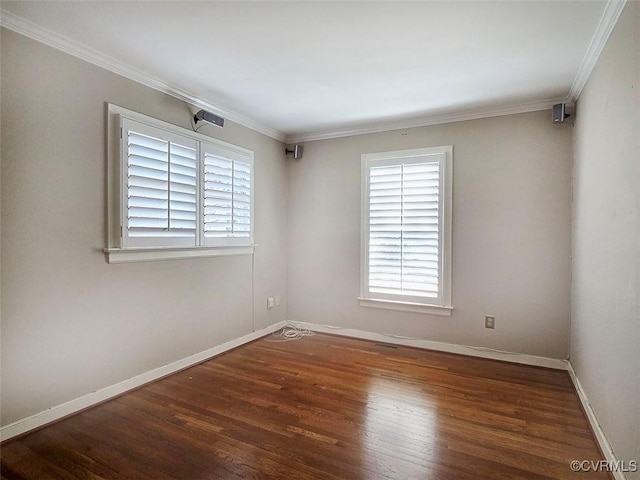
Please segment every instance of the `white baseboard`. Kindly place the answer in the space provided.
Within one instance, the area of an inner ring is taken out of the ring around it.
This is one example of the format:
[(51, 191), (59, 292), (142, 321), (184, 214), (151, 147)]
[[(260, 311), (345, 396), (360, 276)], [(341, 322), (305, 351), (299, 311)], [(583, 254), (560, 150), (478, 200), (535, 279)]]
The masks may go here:
[[(570, 362), (568, 362), (568, 372), (576, 390), (579, 398), (588, 420), (592, 428), (596, 441), (605, 457), (605, 459), (613, 465), (618, 465), (619, 463), (612, 448), (601, 427), (577, 376)], [(615, 480), (625, 480), (626, 478), (623, 472), (617, 471), (613, 471), (612, 473)]]
[(557, 359), (490, 349), (488, 348), (468, 346), (442, 342), (377, 333), (360, 330), (324, 325), (320, 325), (303, 322), (289, 322), (295, 325), (317, 332), (335, 334), (379, 342), (439, 351), (522, 364), (537, 366), (562, 370), (568, 370), (568, 361), (561, 359)]
[(282, 328), (287, 323), (283, 321), (227, 342), (220, 345), (169, 364), (144, 373), (118, 383), (48, 409), (0, 428), (0, 441), (4, 441), (16, 436), (40, 427), (97, 404), (145, 384), (202, 362), (210, 358), (269, 334)]

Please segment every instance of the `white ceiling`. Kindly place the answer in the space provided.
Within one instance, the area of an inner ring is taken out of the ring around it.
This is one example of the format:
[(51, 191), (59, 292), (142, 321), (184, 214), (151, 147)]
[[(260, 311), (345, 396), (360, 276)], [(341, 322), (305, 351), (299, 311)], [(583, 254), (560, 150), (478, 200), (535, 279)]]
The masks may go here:
[(212, 109), (233, 120), (286, 140), (321, 138), (354, 132), (430, 123), (429, 119), (507, 111), (523, 111), (545, 108), (557, 101), (571, 99), (570, 90), (582, 73), (594, 40), (603, 36), (602, 25), (610, 4), (605, 1), (515, 1), (346, 2), (203, 2), (187, 1), (165, 2), (2, 2), (3, 24), (120, 73)]

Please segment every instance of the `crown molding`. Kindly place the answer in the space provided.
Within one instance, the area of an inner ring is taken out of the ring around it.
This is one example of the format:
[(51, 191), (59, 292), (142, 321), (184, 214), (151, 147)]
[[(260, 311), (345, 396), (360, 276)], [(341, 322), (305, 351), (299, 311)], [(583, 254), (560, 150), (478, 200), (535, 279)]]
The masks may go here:
[(570, 88), (568, 99), (572, 102), (575, 102), (579, 96), (595, 66), (599, 57), (623, 10), (627, 0), (609, 0), (606, 5), (601, 18), (584, 57), (577, 74)]
[(104, 54), (16, 15), (4, 9), (0, 9), (0, 26), (1, 26), (92, 64), (171, 96), (192, 105), (208, 110), (233, 122), (258, 132), (280, 141), (285, 140), (285, 135), (279, 131), (231, 110), (224, 108), (188, 92), (169, 84), (151, 75), (136, 69), (129, 65), (119, 60)]
[(119, 75), (193, 105), (210, 111), (231, 121), (285, 143), (299, 143), (307, 141), (321, 140), (427, 126), (545, 110), (557, 103), (574, 103), (577, 99), (594, 67), (625, 5), (627, 0), (608, 0), (599, 23), (567, 97), (507, 105), (472, 109), (455, 112), (427, 115), (416, 118), (384, 122), (377, 122), (358, 127), (333, 130), (326, 130), (297, 134), (287, 134), (231, 110), (224, 108), (136, 69), (131, 66), (47, 29), (5, 10), (0, 8), (0, 25), (4, 27)]
[(501, 106), (496, 106), (423, 116), (407, 120), (401, 120), (390, 122), (383, 122), (350, 129), (320, 131), (308, 133), (290, 135), (285, 138), (285, 142), (290, 144), (308, 141), (322, 140), (390, 131), (428, 126), (509, 115), (551, 109), (554, 104), (561, 103), (571, 103), (567, 97), (520, 103)]

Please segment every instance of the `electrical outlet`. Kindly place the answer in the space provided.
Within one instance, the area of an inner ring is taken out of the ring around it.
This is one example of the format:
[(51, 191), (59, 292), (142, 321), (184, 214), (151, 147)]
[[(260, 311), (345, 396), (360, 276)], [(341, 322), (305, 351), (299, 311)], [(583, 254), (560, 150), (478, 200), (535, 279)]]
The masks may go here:
[(485, 317), (485, 328), (492, 329), (496, 328), (495, 327), (495, 316), (487, 315)]
[(281, 298), (279, 295), (275, 297), (275, 306), (280, 306), (281, 302)]
[(275, 305), (275, 301), (273, 297), (268, 297), (267, 302), (267, 309), (270, 309), (274, 307)]

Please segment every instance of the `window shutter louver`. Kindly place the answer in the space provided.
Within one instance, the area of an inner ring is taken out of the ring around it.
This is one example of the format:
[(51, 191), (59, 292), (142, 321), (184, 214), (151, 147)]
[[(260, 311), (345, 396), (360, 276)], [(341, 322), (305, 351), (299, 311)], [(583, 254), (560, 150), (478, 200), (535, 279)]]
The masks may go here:
[(252, 236), (252, 160), (236, 153), (226, 152), (222, 149), (207, 147), (204, 151), (204, 207), (203, 224), (204, 242), (208, 244), (215, 244), (225, 240), (234, 243), (250, 243)]
[(196, 150), (176, 144), (170, 143), (170, 186), (169, 195), (170, 201), (169, 220), (169, 230), (173, 233), (178, 235), (195, 236), (197, 225), (197, 167)]
[(136, 133), (128, 130), (127, 135), (127, 150), (128, 164), (127, 181), (128, 197), (127, 213), (129, 236), (144, 236), (146, 232), (163, 231), (168, 225), (168, 191), (167, 187), (168, 177), (168, 142)]
[(205, 153), (204, 158), (204, 226), (205, 236), (224, 236), (231, 232), (233, 217), (233, 162), (229, 160)]
[(251, 233), (251, 184), (251, 165), (240, 161), (234, 161), (234, 198), (233, 203), (234, 235), (238, 237), (249, 237)]

